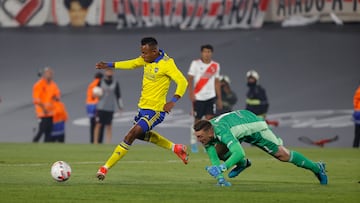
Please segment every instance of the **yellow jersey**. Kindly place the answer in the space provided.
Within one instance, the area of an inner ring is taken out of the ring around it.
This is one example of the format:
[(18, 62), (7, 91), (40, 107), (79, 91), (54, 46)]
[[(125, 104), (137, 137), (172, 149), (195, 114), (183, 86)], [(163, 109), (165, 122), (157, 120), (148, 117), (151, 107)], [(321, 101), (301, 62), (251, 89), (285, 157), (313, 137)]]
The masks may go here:
[(177, 67), (173, 59), (168, 56), (161, 50), (160, 52), (161, 54), (154, 62), (150, 63), (145, 62), (143, 58), (140, 56), (137, 58), (129, 60), (115, 62), (113, 66), (117, 69), (127, 69), (144, 68), (143, 74), (142, 89), (141, 96), (139, 100), (138, 107), (142, 109), (150, 109), (156, 111), (164, 111), (163, 108), (166, 103), (166, 96), (168, 92), (170, 86), (170, 82), (173, 81), (176, 83), (177, 87), (175, 93), (175, 95), (183, 96), (186, 90), (188, 84), (187, 80), (182, 73)]

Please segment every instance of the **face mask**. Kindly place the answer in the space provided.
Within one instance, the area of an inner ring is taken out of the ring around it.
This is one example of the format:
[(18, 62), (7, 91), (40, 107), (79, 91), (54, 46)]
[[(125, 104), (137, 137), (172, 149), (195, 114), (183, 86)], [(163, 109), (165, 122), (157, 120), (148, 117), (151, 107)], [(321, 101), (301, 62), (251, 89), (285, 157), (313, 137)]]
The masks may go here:
[(249, 87), (255, 87), (256, 86), (256, 82), (248, 82), (247, 85)]

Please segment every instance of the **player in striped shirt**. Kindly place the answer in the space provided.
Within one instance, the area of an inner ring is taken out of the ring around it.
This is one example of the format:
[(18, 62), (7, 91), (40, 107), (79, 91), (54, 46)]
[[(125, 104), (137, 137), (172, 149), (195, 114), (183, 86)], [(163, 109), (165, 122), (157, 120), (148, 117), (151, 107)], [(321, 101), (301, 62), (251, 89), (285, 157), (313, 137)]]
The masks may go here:
[[(219, 78), (220, 78), (220, 64), (212, 60), (212, 55), (214, 50), (212, 45), (207, 44), (201, 46), (201, 59), (193, 60), (191, 64), (188, 72), (189, 94), (193, 109), (194, 123), (195, 123), (204, 117), (207, 120), (212, 118), (215, 116), (217, 109), (222, 110), (221, 86)], [(197, 144), (196, 139), (191, 129), (190, 137), (191, 151), (195, 153), (198, 152)]]
[[(206, 168), (209, 174), (218, 179), (218, 185), (225, 186), (231, 186), (231, 184), (224, 179), (223, 172), (231, 169), (228, 175), (229, 178), (234, 178), (243, 170), (251, 165), (251, 162), (245, 158), (245, 153), (240, 143), (243, 142), (249, 143), (258, 147), (277, 159), (284, 162), (289, 162), (299, 167), (312, 171), (323, 186), (327, 184), (327, 176), (325, 170), (325, 164), (321, 162), (313, 162), (300, 153), (293, 150), (290, 150), (284, 147), (282, 139), (275, 135), (263, 119), (258, 117), (250, 111), (244, 110), (237, 110), (217, 116), (209, 121), (205, 120), (198, 121), (194, 126), (195, 135), (197, 138), (205, 147), (211, 162), (212, 166)], [(220, 159), (224, 161), (222, 164)]]

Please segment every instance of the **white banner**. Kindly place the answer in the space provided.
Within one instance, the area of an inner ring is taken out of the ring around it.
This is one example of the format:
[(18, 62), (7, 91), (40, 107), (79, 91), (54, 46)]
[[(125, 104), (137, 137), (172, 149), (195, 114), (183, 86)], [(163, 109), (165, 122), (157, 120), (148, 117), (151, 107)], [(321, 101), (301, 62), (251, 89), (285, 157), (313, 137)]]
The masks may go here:
[(269, 15), (269, 20), (277, 22), (283, 20), (292, 16), (303, 16), (307, 17), (318, 16), (320, 21), (324, 20), (325, 21), (334, 20), (335, 22), (334, 16), (342, 21), (347, 21), (360, 22), (360, 0), (273, 0), (270, 5), (268, 13)]
[(160, 26), (167, 27), (178, 27), (182, 29), (195, 29), (199, 28), (206, 29), (221, 29), (244, 28), (258, 28), (262, 26), (266, 10), (268, 6), (269, 0), (115, 0), (115, 8), (118, 14), (118, 29), (137, 27), (156, 27)]
[(0, 27), (8, 27), (31, 26), (40, 26), (45, 23), (49, 13), (50, 3), (52, 3), (48, 0), (0, 0)]
[(110, 23), (117, 23), (117, 29), (140, 27), (155, 27), (180, 28), (185, 30), (200, 29), (209, 29), (258, 28), (262, 27), (263, 22), (280, 22), (286, 20), (301, 25), (324, 21), (334, 21), (338, 24), (345, 22), (360, 22), (360, 0), (111, 0), (17, 0), (0, 0), (0, 27), (36, 26), (40, 26), (46, 23), (53, 23), (62, 26), (84, 26), (101, 25), (105, 22)]

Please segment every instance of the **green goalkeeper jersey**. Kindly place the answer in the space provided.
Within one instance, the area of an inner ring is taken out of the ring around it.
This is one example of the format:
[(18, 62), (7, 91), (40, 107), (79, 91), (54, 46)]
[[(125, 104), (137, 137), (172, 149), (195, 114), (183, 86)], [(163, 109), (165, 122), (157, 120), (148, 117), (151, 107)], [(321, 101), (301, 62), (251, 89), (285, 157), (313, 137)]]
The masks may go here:
[(238, 110), (234, 111), (220, 115), (210, 120), (214, 130), (214, 139), (208, 143), (205, 147), (211, 161), (212, 165), (220, 165), (220, 161), (216, 152), (215, 144), (220, 143), (226, 145), (232, 155), (225, 161), (225, 164), (228, 169), (236, 164), (244, 158), (245, 154), (242, 147), (241, 147), (240, 143), (244, 138), (245, 136), (249, 136), (255, 133), (268, 129), (268, 125), (266, 123), (263, 119), (258, 117), (250, 111), (244, 110)]

